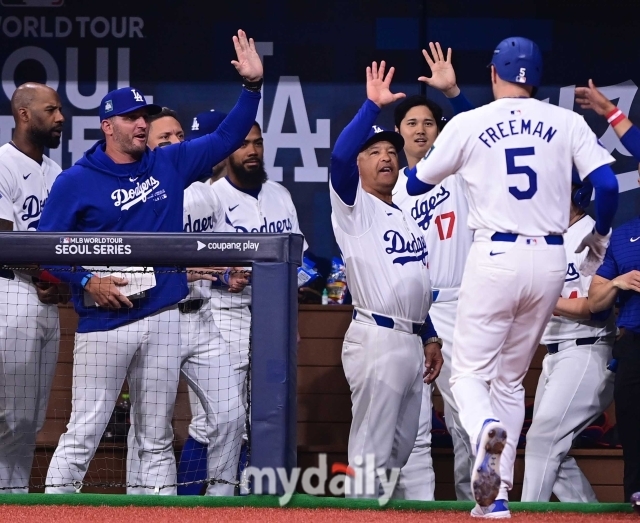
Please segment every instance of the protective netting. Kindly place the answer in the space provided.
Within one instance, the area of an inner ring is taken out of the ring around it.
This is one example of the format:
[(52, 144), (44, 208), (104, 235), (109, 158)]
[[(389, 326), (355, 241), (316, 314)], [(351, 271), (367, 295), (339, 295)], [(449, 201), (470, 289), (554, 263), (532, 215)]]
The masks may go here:
[[(109, 293), (114, 284), (129, 302), (99, 308), (95, 293), (83, 292), (81, 286), (42, 282), (39, 270), (31, 266), (6, 268), (0, 274), (0, 492), (120, 492), (174, 494), (178, 492), (232, 495), (247, 487), (240, 479), (251, 453), (248, 445), (251, 347), (251, 284), (240, 292), (230, 292), (229, 281), (235, 276), (251, 278), (250, 270), (199, 267), (189, 271), (189, 295), (179, 303), (172, 299), (184, 288), (184, 269), (168, 267), (161, 268), (87, 267)], [(153, 294), (155, 285), (170, 297)], [(53, 276), (71, 268), (51, 270)], [(72, 289), (74, 305), (66, 301)]]

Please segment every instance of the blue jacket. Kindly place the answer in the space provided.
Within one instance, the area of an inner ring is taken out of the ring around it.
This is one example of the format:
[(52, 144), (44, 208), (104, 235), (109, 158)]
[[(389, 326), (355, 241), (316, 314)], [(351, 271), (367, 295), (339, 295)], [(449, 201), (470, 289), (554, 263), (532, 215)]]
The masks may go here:
[[(153, 150), (147, 148), (140, 160), (129, 164), (116, 164), (106, 155), (104, 140), (98, 142), (74, 165), (60, 174), (54, 183), (41, 217), (38, 230), (50, 232), (181, 232), (183, 228), (183, 195), (184, 189), (237, 149), (243, 142), (255, 121), (260, 94), (243, 90), (237, 104), (215, 132), (193, 140)], [(148, 291), (145, 297), (136, 301), (134, 308), (109, 309), (84, 305), (84, 292), (80, 283), (88, 271), (51, 271), (59, 278), (72, 284), (74, 306), (80, 318), (78, 332), (107, 331), (148, 316), (168, 306), (174, 305), (188, 294), (186, 276), (168, 268), (155, 267), (156, 286)]]

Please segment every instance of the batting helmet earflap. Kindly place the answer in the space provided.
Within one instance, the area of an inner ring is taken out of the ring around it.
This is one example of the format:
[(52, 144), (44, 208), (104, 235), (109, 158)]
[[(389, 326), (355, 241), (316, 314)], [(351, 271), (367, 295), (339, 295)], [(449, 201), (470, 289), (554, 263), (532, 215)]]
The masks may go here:
[(575, 166), (572, 171), (572, 184), (573, 186), (571, 194), (572, 202), (581, 209), (585, 210), (590, 204), (593, 192), (593, 186), (589, 180), (581, 180)]
[(510, 37), (500, 42), (495, 49), (492, 59), (489, 65), (494, 65), (497, 73), (501, 79), (506, 81), (535, 87), (539, 87), (541, 81), (542, 69), (542, 56), (539, 47), (535, 42), (523, 37)]

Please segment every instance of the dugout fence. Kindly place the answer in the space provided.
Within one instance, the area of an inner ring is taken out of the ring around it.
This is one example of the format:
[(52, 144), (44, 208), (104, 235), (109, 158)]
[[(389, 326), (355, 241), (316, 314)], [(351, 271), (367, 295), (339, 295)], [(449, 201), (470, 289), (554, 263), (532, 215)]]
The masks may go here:
[[(250, 406), (246, 413), (250, 418), (248, 453), (252, 468), (266, 470), (285, 469), (289, 474), (296, 465), (297, 269), (302, 259), (303, 238), (299, 235), (255, 234), (70, 233), (31, 233), (1, 232), (0, 237), (0, 300), (5, 329), (1, 329), (2, 370), (0, 376), (0, 472), (1, 490), (17, 492), (29, 485), (6, 483), (11, 463), (3, 463), (5, 456), (22, 446), (15, 444), (32, 429), (14, 420), (16, 409), (29, 409), (32, 402), (44, 401), (43, 397), (29, 398), (35, 377), (28, 361), (19, 361), (20, 348), (25, 339), (33, 336), (33, 317), (21, 322), (19, 315), (25, 299), (20, 288), (30, 285), (30, 269), (56, 267), (51, 271), (73, 271), (77, 267), (91, 267), (109, 273), (126, 268), (156, 268), (158, 278), (167, 273), (184, 271), (189, 267), (241, 267), (249, 270), (251, 283), (250, 364), (249, 372)], [(139, 391), (131, 401), (139, 406), (144, 402), (161, 402), (162, 387), (149, 386), (149, 377), (161, 384), (163, 377), (163, 362), (155, 368), (146, 368), (137, 375), (127, 375), (127, 379), (137, 384)], [(126, 443), (130, 450), (135, 445), (146, 475), (139, 474), (132, 493), (164, 493), (177, 482), (152, 477), (154, 468), (145, 468), (144, 457), (148, 456), (140, 446), (140, 442), (131, 436)], [(99, 401), (103, 386), (85, 377), (82, 383), (78, 375), (78, 339), (77, 335), (73, 377), (75, 388), (87, 392), (86, 402)], [(113, 481), (106, 481), (99, 476), (72, 482), (76, 492), (87, 486), (115, 486)], [(213, 376), (219, 393), (224, 396), (227, 376), (221, 371)], [(131, 425), (147, 420), (134, 405), (131, 414)], [(94, 352), (90, 349), (82, 355), (85, 368), (90, 366)], [(55, 480), (43, 486), (66, 485), (69, 481), (54, 474)], [(95, 364), (99, 375), (104, 363), (97, 348)], [(182, 306), (173, 318), (186, 317), (190, 311)], [(181, 350), (167, 341), (166, 354)], [(207, 476), (201, 483), (214, 484), (221, 479)], [(174, 335), (177, 325), (162, 326)], [(118, 342), (118, 351), (124, 351), (127, 342)], [(140, 467), (140, 463), (128, 462), (126, 468)], [(27, 446), (36, 447), (37, 441), (26, 441)], [(269, 491), (265, 476), (262, 492)], [(278, 493), (284, 492), (278, 476)], [(98, 348), (101, 339), (91, 341)], [(184, 443), (174, 440), (176, 449)], [(78, 399), (74, 397), (74, 408), (78, 407)], [(69, 375), (64, 383), (71, 382)]]

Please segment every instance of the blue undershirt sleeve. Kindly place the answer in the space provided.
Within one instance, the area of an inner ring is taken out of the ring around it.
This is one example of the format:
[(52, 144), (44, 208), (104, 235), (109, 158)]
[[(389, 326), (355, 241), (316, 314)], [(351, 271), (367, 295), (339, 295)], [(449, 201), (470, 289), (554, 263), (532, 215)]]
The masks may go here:
[(425, 324), (420, 334), (421, 339), (424, 345), (427, 339), (438, 336), (434, 326), (429, 316), (427, 316), (425, 320)]
[(449, 103), (450, 103), (455, 115), (475, 109), (475, 108), (462, 92), (457, 96), (452, 98), (448, 98)]
[(407, 180), (406, 187), (407, 191), (410, 196), (416, 196), (424, 194), (428, 192), (436, 186), (429, 184), (423, 182), (417, 178), (417, 166), (412, 167), (414, 168), (408, 169), (410, 168), (405, 169), (405, 175), (407, 176)]
[(640, 162), (640, 130), (637, 126), (633, 125), (632, 126), (620, 139), (620, 140), (623, 145), (632, 155), (636, 161)]
[(617, 210), (619, 194), (617, 178), (609, 165), (604, 165), (597, 168), (586, 177), (591, 182), (594, 187), (595, 193), (595, 201), (596, 221), (595, 228), (598, 233), (602, 235), (606, 235), (610, 229)]
[(355, 201), (359, 179), (357, 163), (357, 156), (380, 112), (380, 108), (374, 103), (367, 99), (353, 119), (340, 134), (336, 141), (331, 155), (330, 182), (335, 192), (346, 205), (353, 205)]

